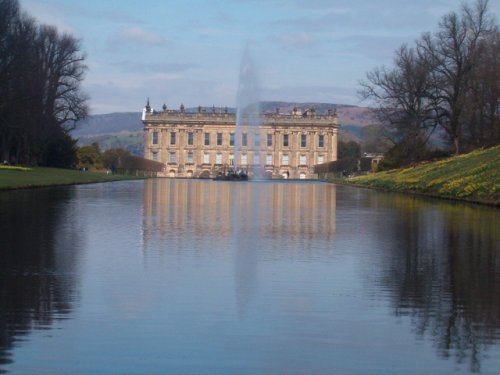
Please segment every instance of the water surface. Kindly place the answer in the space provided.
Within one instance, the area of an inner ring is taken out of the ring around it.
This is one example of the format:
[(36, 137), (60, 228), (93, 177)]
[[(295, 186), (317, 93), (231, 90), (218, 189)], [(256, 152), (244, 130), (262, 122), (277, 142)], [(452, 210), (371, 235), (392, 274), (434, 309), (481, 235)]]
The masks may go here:
[(500, 366), (500, 245), (498, 211), (490, 208), (379, 192), (329, 184), (286, 182), (225, 182), (161, 179), (0, 193), (0, 227), (2, 235), (0, 274), (0, 370), (17, 374), (142, 374), (146, 373), (221, 374), (400, 374), (497, 373)]

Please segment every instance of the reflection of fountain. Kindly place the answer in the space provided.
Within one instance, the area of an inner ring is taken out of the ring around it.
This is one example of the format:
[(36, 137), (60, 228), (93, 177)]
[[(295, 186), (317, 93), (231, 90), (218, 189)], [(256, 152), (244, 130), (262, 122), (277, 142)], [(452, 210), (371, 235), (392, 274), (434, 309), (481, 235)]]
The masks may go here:
[(216, 183), (208, 180), (168, 179), (149, 179), (144, 182), (143, 248), (145, 257), (156, 261), (160, 259), (183, 259), (188, 252), (195, 253), (197, 258), (216, 259), (230, 257), (233, 267), (232, 271), (235, 305), (239, 320), (244, 320), (252, 313), (255, 300), (260, 292), (261, 265), (264, 259), (308, 261), (317, 256), (331, 258), (334, 250), (333, 245), (336, 233), (336, 186), (332, 184), (293, 184), (276, 181), (269, 183)]

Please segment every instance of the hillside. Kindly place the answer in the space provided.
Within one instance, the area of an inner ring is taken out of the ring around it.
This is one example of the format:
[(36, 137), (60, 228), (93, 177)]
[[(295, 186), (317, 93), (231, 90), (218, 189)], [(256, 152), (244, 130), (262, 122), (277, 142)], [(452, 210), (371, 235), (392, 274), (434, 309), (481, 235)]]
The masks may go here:
[(141, 130), (132, 132), (124, 131), (117, 133), (105, 134), (85, 137), (83, 136), (78, 139), (78, 145), (81, 146), (91, 145), (93, 143), (97, 143), (102, 151), (114, 148), (120, 148), (125, 149), (135, 156), (142, 156), (144, 147), (143, 141), (144, 133), (142, 129)]
[(315, 108), (317, 114), (324, 114), (328, 112), (328, 110), (336, 110), (343, 125), (368, 126), (366, 125), (376, 124), (377, 122), (372, 112), (369, 108), (350, 105), (323, 103), (302, 103), (280, 102), (261, 102), (261, 109), (265, 112), (274, 112), (278, 107), (282, 113), (291, 112), (295, 106), (302, 109)]
[(477, 150), (468, 154), (458, 156), (434, 162), (426, 162), (413, 167), (376, 173), (350, 179), (348, 183), (391, 191), (415, 193), (446, 198), (464, 200), (490, 204), (500, 206), (500, 145), (486, 150)]
[(111, 134), (123, 132), (132, 132), (142, 130), (141, 113), (139, 112), (124, 112), (120, 113), (115, 113), (96, 115), (91, 115), (85, 120), (78, 124), (77, 129), (72, 132), (72, 136), (76, 138), (95, 136), (105, 134)]
[(81, 122), (76, 129), (71, 133), (74, 138), (78, 139), (78, 146), (85, 146), (97, 142), (102, 150), (106, 150), (112, 148), (122, 148), (127, 150), (134, 155), (143, 156), (143, 125), (141, 121), (141, 112), (124, 112), (122, 113), (115, 113), (89, 116), (86, 120)]

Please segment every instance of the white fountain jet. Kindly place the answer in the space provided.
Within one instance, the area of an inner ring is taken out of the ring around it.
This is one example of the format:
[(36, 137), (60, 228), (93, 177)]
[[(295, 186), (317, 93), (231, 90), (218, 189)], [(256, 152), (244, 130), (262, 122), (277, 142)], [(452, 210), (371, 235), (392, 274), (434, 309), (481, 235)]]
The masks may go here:
[[(247, 44), (244, 50), (240, 66), (239, 81), (236, 104), (237, 109), (236, 116), (235, 143), (235, 151), (234, 158), (237, 168), (245, 169), (249, 172), (259, 167), (261, 163), (260, 158), (260, 126), (261, 122), (260, 111), (260, 86), (258, 74), (255, 62), (252, 58)], [(247, 145), (242, 145), (242, 137), (243, 133), (247, 133)], [(246, 156), (242, 161), (242, 155)]]

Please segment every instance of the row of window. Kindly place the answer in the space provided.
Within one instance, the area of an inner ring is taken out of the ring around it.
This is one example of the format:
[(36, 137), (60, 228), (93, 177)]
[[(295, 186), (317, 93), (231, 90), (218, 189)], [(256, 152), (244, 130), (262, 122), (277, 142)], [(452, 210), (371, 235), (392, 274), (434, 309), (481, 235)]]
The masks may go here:
[[(177, 152), (169, 152), (169, 163), (173, 164), (177, 163)], [(240, 165), (248, 165), (248, 158), (247, 154), (242, 154), (240, 159)], [(307, 155), (299, 155), (299, 165), (307, 165)], [(282, 155), (281, 165), (289, 165), (289, 155), (287, 154)], [(187, 152), (187, 158), (186, 163), (190, 164), (194, 163), (193, 152)], [(203, 153), (203, 164), (210, 164), (210, 153)], [(218, 152), (215, 156), (215, 164), (222, 164), (222, 153)], [(266, 165), (273, 165), (273, 155), (267, 153), (266, 158)], [(253, 157), (253, 164), (256, 165), (260, 164), (260, 155), (256, 153)], [(324, 163), (324, 155), (318, 155), (317, 164), (321, 164)], [(234, 154), (229, 154), (229, 164), (234, 166)], [(152, 152), (152, 160), (157, 161), (158, 159), (158, 152)]]
[[(300, 147), (304, 148), (307, 147), (307, 134), (301, 134), (300, 141)], [(288, 147), (290, 142), (289, 134), (283, 134), (282, 141), (283, 147)], [(159, 132), (152, 132), (152, 144), (156, 146), (159, 142)], [(204, 145), (208, 147), (211, 143), (211, 133), (204, 133)], [(220, 147), (223, 143), (223, 133), (216, 133), (216, 145)], [(170, 145), (175, 145), (177, 141), (177, 132), (170, 132)], [(241, 146), (248, 146), (248, 133), (242, 133), (241, 142)], [(254, 133), (254, 146), (259, 147), (261, 142), (259, 133)], [(273, 134), (267, 134), (266, 144), (269, 148), (273, 145)], [(188, 145), (194, 145), (194, 134), (189, 131), (187, 142)], [(318, 147), (324, 147), (324, 135), (320, 134), (318, 136)], [(235, 146), (235, 133), (230, 133), (229, 146)]]

